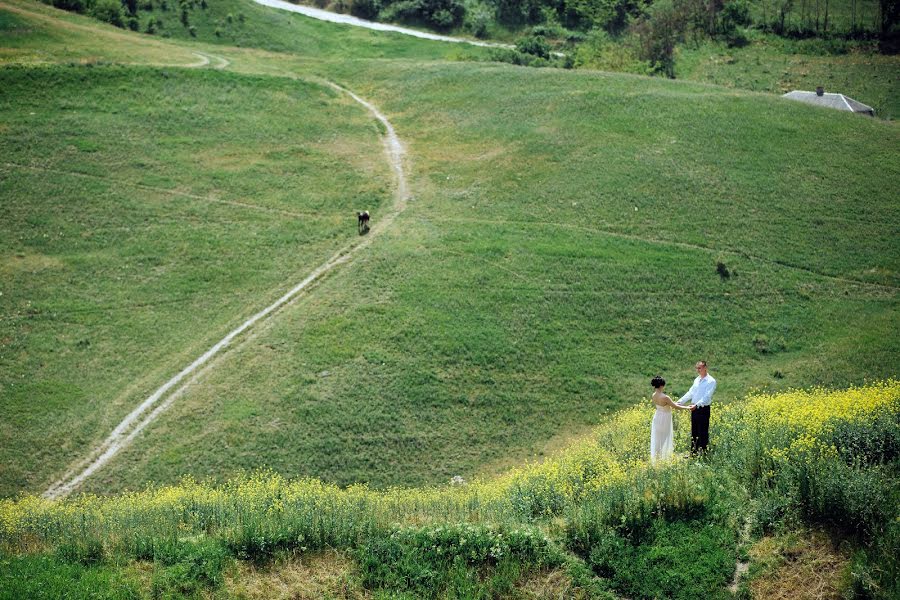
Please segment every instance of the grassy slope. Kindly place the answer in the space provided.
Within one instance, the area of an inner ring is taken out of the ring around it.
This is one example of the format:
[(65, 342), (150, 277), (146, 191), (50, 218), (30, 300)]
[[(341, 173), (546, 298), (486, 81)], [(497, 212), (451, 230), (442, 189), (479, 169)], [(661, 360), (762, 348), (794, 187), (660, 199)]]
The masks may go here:
[(202, 9), (199, 3), (189, 10), (189, 24), (195, 28), (195, 36), (182, 24), (176, 2), (168, 2), (165, 10), (160, 1), (154, 2), (153, 10), (138, 10), (142, 30), (150, 19), (163, 23), (156, 36), (184, 40), (198, 39), (226, 46), (258, 48), (275, 52), (289, 52), (323, 59), (327, 58), (340, 59), (349, 56), (364, 58), (414, 59), (421, 60), (485, 56), (488, 50), (466, 44), (452, 44), (436, 43), (400, 34), (379, 32), (317, 21), (294, 13), (266, 8), (249, 0), (208, 0), (208, 8)]
[(367, 114), (351, 101), (317, 85), (196, 70), (97, 67), (0, 70), (2, 123), (0, 185), (4, 215), (0, 247), (0, 341), (0, 397), (5, 418), (2, 427), (2, 495), (40, 487), (104, 436), (131, 407), (247, 317), (276, 298), (356, 234), (352, 210), (364, 204), (375, 212), (389, 193), (390, 174), (383, 160), (377, 130)]
[[(674, 374), (673, 391), (684, 391), (695, 355), (709, 356), (721, 381), (721, 401), (740, 394), (748, 387), (843, 383), (897, 372), (895, 288), (852, 283), (898, 285), (897, 210), (891, 192), (900, 140), (894, 127), (712, 87), (627, 77), (468, 64), (305, 60), (219, 46), (216, 52), (233, 60), (234, 70), (301, 70), (339, 80), (383, 107), (408, 145), (416, 202), (362, 260), (332, 278), (232, 355), (91, 486), (106, 492), (150, 479), (170, 480), (182, 472), (223, 476), (238, 468), (268, 464), (288, 474), (311, 474), (342, 482), (417, 483), (490, 469), (543, 450), (551, 437), (577, 432), (601, 419), (602, 411), (638, 399), (652, 373)], [(718, 259), (738, 274), (724, 283), (714, 272)], [(340, 28), (321, 28), (325, 37), (345, 35)], [(832, 143), (849, 149), (845, 155), (828, 151)], [(870, 160), (886, 166), (872, 173)]]
[[(686, 389), (693, 355), (710, 355), (722, 377), (722, 400), (753, 386), (787, 386), (812, 381), (834, 384), (896, 370), (897, 350), (888, 333), (897, 329), (895, 291), (828, 280), (816, 272), (895, 285), (897, 255), (890, 235), (872, 240), (867, 223), (882, 223), (895, 232), (897, 220), (885, 178), (872, 177), (864, 159), (829, 158), (809, 132), (871, 150), (895, 156), (898, 142), (892, 126), (828, 115), (757, 97), (744, 98), (717, 89), (640, 79), (466, 65), (396, 68), (372, 82), (364, 65), (345, 67), (340, 80), (386, 107), (410, 147), (418, 197), (391, 235), (360, 264), (335, 278), (295, 316), (288, 313), (228, 368), (210, 376), (209, 385), (163, 420), (155, 430), (163, 444), (136, 447), (97, 484), (95, 490), (183, 471), (227, 474), (234, 464), (268, 464), (283, 472), (322, 475), (339, 482), (418, 483), (495, 468), (544, 450), (547, 438), (598, 421), (603, 411), (637, 399), (654, 371), (675, 374), (675, 391)], [(724, 284), (714, 273), (718, 258), (739, 274)], [(192, 417), (211, 405), (221, 417), (212, 426)], [(760, 355), (753, 343), (765, 335), (776, 355)], [(892, 141), (881, 151), (870, 144), (877, 131)], [(200, 454), (191, 449), (212, 438), (216, 449)], [(793, 125), (771, 128), (772, 113)], [(673, 239), (708, 247), (672, 246)], [(717, 217), (695, 224), (703, 210)]]
[[(828, 91), (842, 93), (875, 108), (877, 116), (883, 119), (896, 119), (900, 114), (899, 83), (897, 76), (899, 63), (896, 56), (856, 51), (840, 55), (822, 55), (798, 53), (791, 43), (772, 37), (760, 36), (745, 48), (728, 48), (722, 44), (707, 43), (695, 48), (687, 47), (680, 49), (677, 61), (677, 77), (748, 90), (781, 94), (794, 90), (813, 90), (821, 84)], [(802, 48), (803, 42), (793, 45)]]

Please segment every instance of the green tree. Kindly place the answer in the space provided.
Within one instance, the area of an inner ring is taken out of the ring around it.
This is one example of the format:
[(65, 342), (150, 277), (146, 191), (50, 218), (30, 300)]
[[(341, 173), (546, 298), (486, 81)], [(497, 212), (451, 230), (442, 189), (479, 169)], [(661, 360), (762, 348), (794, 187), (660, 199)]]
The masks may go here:
[(660, 0), (651, 6), (646, 17), (635, 25), (634, 31), (640, 41), (641, 58), (650, 62), (654, 71), (671, 78), (675, 78), (675, 47), (682, 37), (684, 29), (684, 14), (672, 0)]
[(124, 27), (124, 18), (122, 6), (119, 0), (97, 0), (94, 6), (91, 10), (91, 15), (99, 20), (112, 24), (118, 27)]

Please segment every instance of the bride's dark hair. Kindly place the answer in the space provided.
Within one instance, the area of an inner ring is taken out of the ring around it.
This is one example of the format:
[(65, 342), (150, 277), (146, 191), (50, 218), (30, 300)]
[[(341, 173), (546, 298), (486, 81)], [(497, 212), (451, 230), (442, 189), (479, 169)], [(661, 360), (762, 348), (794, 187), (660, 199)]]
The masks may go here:
[(666, 381), (660, 376), (656, 376), (650, 382), (652, 387), (657, 388), (661, 387), (666, 385)]

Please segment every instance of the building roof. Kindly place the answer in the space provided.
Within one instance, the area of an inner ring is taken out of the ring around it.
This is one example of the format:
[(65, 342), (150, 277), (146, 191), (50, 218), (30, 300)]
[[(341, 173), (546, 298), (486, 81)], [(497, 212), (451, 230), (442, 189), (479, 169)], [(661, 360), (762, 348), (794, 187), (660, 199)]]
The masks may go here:
[(786, 98), (820, 106), (841, 110), (867, 114), (874, 117), (875, 112), (873, 108), (843, 95), (839, 93), (823, 93), (820, 95), (814, 91), (792, 91), (783, 95)]

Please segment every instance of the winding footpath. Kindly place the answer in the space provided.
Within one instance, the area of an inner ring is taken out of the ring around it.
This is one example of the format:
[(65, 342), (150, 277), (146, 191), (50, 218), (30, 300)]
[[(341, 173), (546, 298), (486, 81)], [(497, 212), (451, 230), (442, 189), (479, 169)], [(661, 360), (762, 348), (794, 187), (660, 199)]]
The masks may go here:
[[(49, 499), (63, 498), (79, 487), (85, 480), (104, 466), (184, 394), (185, 390), (212, 366), (212, 360), (235, 340), (255, 325), (269, 319), (279, 309), (294, 299), (314, 282), (337, 267), (348, 262), (387, 228), (406, 207), (409, 195), (404, 165), (404, 147), (390, 122), (375, 106), (348, 90), (331, 82), (318, 82), (350, 97), (366, 109), (383, 125), (386, 132), (383, 141), (387, 158), (394, 174), (395, 182), (394, 203), (388, 212), (382, 215), (366, 236), (345, 246), (274, 302), (249, 318), (156, 390), (125, 417), (105, 440), (45, 491), (42, 496)], [(207, 67), (214, 58), (218, 63), (211, 68), (223, 69), (230, 63), (224, 58), (198, 53), (202, 60), (191, 67)]]

